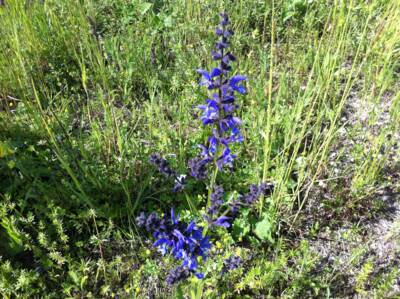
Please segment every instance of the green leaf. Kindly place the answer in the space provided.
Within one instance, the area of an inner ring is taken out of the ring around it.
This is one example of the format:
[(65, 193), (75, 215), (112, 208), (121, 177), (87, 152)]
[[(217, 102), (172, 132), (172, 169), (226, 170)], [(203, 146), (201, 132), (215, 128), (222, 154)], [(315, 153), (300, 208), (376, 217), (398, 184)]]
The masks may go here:
[(80, 285), (81, 290), (83, 290), (85, 285), (88, 278), (88, 276), (86, 275), (84, 276), (83, 276), (81, 280)]
[(15, 168), (16, 164), (14, 160), (12, 160), (7, 163), (7, 164), (10, 169), (11, 169)]
[(14, 225), (11, 220), (7, 218), (3, 218), (0, 223), (0, 253), (7, 254), (11, 256), (14, 256), (24, 250), (21, 236)]
[(146, 14), (149, 9), (151, 8), (152, 4), (153, 3), (145, 2), (141, 4), (140, 7), (140, 11), (141, 15), (142, 15)]
[(262, 240), (263, 241), (267, 241), (271, 243), (275, 243), (272, 237), (272, 224), (267, 213), (264, 213), (263, 216), (262, 220), (255, 224), (254, 232), (256, 236)]
[(7, 156), (13, 153), (13, 151), (11, 150), (9, 145), (5, 142), (0, 142), (0, 158), (6, 157)]
[(242, 217), (235, 219), (232, 229), (232, 234), (234, 239), (239, 240), (246, 236), (250, 231), (251, 229), (251, 227), (248, 221), (247, 220), (247, 216), (246, 218)]
[(79, 281), (80, 283), (78, 276), (75, 271), (70, 270), (68, 273), (68, 274), (72, 280), (73, 280), (74, 284), (79, 286), (80, 285)]

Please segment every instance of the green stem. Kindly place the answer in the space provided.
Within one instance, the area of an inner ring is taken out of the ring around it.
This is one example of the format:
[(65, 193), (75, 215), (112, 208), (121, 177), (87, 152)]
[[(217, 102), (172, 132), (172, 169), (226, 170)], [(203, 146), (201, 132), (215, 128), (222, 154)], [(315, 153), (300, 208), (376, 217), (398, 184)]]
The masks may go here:
[(216, 166), (212, 176), (211, 179), (209, 187), (208, 194), (207, 208), (210, 207), (211, 203), (211, 196), (214, 189), (215, 184), (218, 172), (218, 166)]
[[(274, 53), (274, 44), (275, 22), (274, 1), (272, 1), (271, 24), (271, 31), (270, 54), (270, 64), (269, 73), (268, 92), (268, 96), (267, 117), (266, 115), (267, 121), (265, 133), (264, 150), (264, 161), (263, 169), (262, 182), (266, 181), (268, 173), (271, 143), (270, 139), (272, 135), (271, 132), (271, 114), (272, 106), (271, 108), (272, 102), (272, 90), (273, 84), (272, 86), (274, 63), (273, 65)], [(260, 217), (263, 211), (264, 203), (264, 196), (262, 195), (260, 199), (259, 212)]]

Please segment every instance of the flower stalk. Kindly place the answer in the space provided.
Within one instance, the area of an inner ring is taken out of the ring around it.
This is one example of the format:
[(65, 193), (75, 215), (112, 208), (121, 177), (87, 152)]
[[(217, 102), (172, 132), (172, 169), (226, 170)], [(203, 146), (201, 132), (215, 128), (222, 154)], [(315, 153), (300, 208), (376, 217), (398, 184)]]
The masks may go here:
[[(193, 274), (199, 278), (203, 278), (203, 273), (198, 272), (198, 258), (205, 260), (211, 247), (208, 234), (209, 230), (217, 226), (229, 229), (237, 216), (240, 207), (251, 207), (260, 197), (271, 194), (274, 185), (266, 183), (250, 186), (248, 193), (239, 195), (235, 200), (224, 201), (225, 192), (222, 186), (217, 185), (218, 174), (226, 169), (232, 170), (234, 161), (237, 157), (231, 150), (231, 145), (242, 142), (244, 138), (240, 132), (241, 120), (234, 114), (239, 107), (234, 96), (238, 94), (246, 94), (246, 89), (241, 83), (248, 79), (241, 75), (229, 75), (232, 69), (231, 64), (237, 58), (228, 50), (229, 44), (229, 39), (234, 33), (229, 27), (230, 22), (227, 13), (220, 13), (221, 20), (215, 32), (219, 39), (212, 54), (212, 59), (218, 62), (218, 66), (214, 68), (210, 72), (200, 69), (196, 71), (202, 76), (200, 85), (205, 86), (210, 93), (210, 97), (206, 99), (204, 104), (196, 107), (202, 111), (200, 119), (205, 127), (209, 127), (211, 132), (206, 143), (198, 146), (201, 150), (198, 156), (188, 161), (189, 172), (192, 177), (197, 180), (209, 179), (206, 212), (203, 216), (205, 220), (205, 225), (199, 225), (193, 221), (188, 224), (179, 220), (172, 207), (170, 214), (160, 218), (157, 213), (153, 212), (146, 215), (143, 211), (136, 219), (136, 224), (153, 235), (155, 241), (153, 245), (163, 255), (169, 254), (182, 262), (178, 267), (170, 270), (167, 276), (167, 283), (172, 284), (185, 279)], [(161, 155), (156, 153), (150, 156), (150, 161), (164, 177), (174, 181), (174, 192), (182, 191), (185, 187), (187, 176), (178, 174)], [(238, 267), (241, 262), (240, 258), (233, 256), (225, 261), (222, 274)]]
[[(203, 112), (201, 118), (204, 126), (210, 126), (212, 129), (212, 134), (208, 138), (208, 145), (198, 145), (202, 150), (200, 156), (193, 159), (191, 164), (197, 165), (201, 164), (204, 172), (208, 164), (213, 164), (215, 168), (210, 180), (208, 188), (208, 207), (211, 202), (211, 195), (213, 191), (218, 173), (225, 167), (233, 169), (233, 162), (236, 157), (231, 151), (230, 145), (234, 143), (243, 141), (243, 137), (239, 129), (242, 121), (233, 114), (239, 107), (235, 102), (235, 93), (246, 94), (246, 88), (239, 83), (247, 78), (240, 75), (235, 75), (229, 78), (229, 72), (232, 70), (231, 63), (237, 59), (231, 52), (227, 51), (229, 44), (229, 38), (233, 35), (233, 31), (228, 27), (230, 21), (226, 13), (220, 13), (221, 19), (215, 32), (219, 39), (212, 54), (213, 60), (219, 62), (218, 67), (213, 68), (210, 73), (201, 69), (196, 71), (203, 76), (200, 85), (206, 86), (208, 90), (212, 92), (211, 98), (206, 99), (206, 103), (197, 107)], [(194, 178), (201, 179), (196, 171), (190, 172)], [(192, 169), (199, 169), (199, 167), (193, 167)], [(201, 178), (205, 177), (202, 174)]]

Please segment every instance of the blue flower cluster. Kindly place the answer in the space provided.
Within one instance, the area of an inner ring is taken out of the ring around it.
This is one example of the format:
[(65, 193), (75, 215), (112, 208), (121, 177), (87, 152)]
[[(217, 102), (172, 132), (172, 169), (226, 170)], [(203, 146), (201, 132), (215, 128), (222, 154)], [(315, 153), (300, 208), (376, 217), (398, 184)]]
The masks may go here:
[(215, 32), (220, 39), (216, 44), (216, 50), (212, 52), (212, 59), (219, 62), (219, 66), (213, 69), (210, 73), (205, 70), (199, 69), (198, 73), (202, 75), (202, 79), (200, 85), (206, 86), (212, 93), (212, 97), (207, 99), (204, 105), (197, 106), (202, 112), (201, 119), (204, 126), (212, 126), (212, 134), (208, 139), (208, 146), (200, 145), (201, 151), (200, 155), (189, 162), (189, 167), (191, 171), (191, 175), (198, 180), (204, 179), (207, 175), (207, 165), (215, 160), (217, 168), (221, 169), (226, 166), (231, 168), (236, 155), (231, 153), (230, 144), (243, 141), (243, 137), (239, 129), (242, 120), (233, 115), (238, 106), (235, 102), (235, 93), (245, 94), (246, 88), (240, 83), (247, 78), (240, 75), (228, 76), (229, 71), (231, 71), (231, 62), (236, 60), (235, 56), (226, 49), (229, 47), (229, 37), (234, 34), (228, 27), (230, 22), (227, 13), (220, 13), (221, 19), (218, 27)]
[(232, 218), (224, 215), (217, 217), (217, 216), (220, 212), (221, 208), (224, 204), (225, 203), (223, 199), (224, 194), (224, 190), (222, 186), (216, 186), (212, 194), (211, 195), (211, 204), (207, 211), (207, 215), (204, 216), (210, 227), (214, 226), (219, 226), (227, 228), (231, 226), (230, 222), (231, 219)]
[(170, 270), (167, 276), (166, 281), (168, 284), (172, 285), (179, 282), (180, 281), (184, 280), (189, 277), (191, 273), (187, 267), (181, 265), (177, 267)]
[(223, 267), (221, 271), (221, 275), (238, 268), (242, 262), (241, 258), (239, 256), (233, 255), (223, 261)]
[(173, 192), (178, 192), (183, 190), (185, 186), (186, 180), (186, 175), (178, 175), (177, 172), (172, 169), (166, 159), (162, 157), (157, 153), (153, 153), (150, 157), (149, 161), (152, 164), (156, 167), (161, 174), (168, 178), (173, 178), (175, 183), (173, 188)]
[(221, 209), (225, 206), (225, 202), (223, 199), (224, 193), (224, 189), (220, 186), (216, 186), (211, 196), (211, 204), (207, 211), (207, 213), (204, 217), (210, 226), (219, 226), (229, 228), (236, 217), (238, 210), (242, 207), (249, 207), (253, 205), (261, 196), (268, 196), (273, 192), (274, 186), (272, 183), (262, 183), (259, 185), (254, 184), (250, 185), (248, 193), (238, 195), (238, 198), (228, 203), (229, 207), (222, 215), (218, 217), (219, 214), (221, 214)]
[[(167, 276), (167, 283), (172, 284), (184, 279), (193, 273), (199, 278), (203, 278), (203, 274), (197, 271), (198, 266), (197, 259), (199, 257), (206, 261), (207, 254), (211, 247), (209, 237), (203, 235), (203, 227), (199, 226), (193, 221), (187, 224), (179, 220), (179, 216), (175, 216), (174, 209), (171, 209), (171, 213), (161, 218), (154, 212), (147, 215), (143, 211), (136, 219), (136, 224), (141, 228), (152, 234), (156, 241), (153, 244), (162, 255), (169, 253), (176, 259), (182, 261), (182, 264), (169, 272)], [(220, 186), (216, 186), (211, 196), (211, 205), (208, 209), (205, 217), (210, 227), (217, 226), (229, 228), (237, 213), (240, 207), (252, 205), (262, 195), (269, 195), (273, 190), (273, 185), (269, 183), (263, 183), (259, 185), (250, 185), (248, 193), (241, 195), (235, 200), (229, 203), (229, 207), (226, 211), (230, 216), (224, 215), (217, 217), (225, 203), (223, 199), (224, 195), (224, 189)], [(224, 265), (223, 272), (237, 268), (240, 263), (240, 258), (235, 257), (230, 260), (225, 260)]]
[(271, 195), (274, 189), (274, 184), (270, 183), (266, 183), (264, 182), (259, 185), (254, 184), (250, 185), (249, 190), (246, 194), (242, 194), (235, 200), (231, 202), (230, 203), (230, 211), (232, 215), (236, 215), (236, 214), (241, 207), (246, 206), (250, 206), (254, 204), (262, 195), (267, 196)]
[(164, 218), (161, 218), (154, 212), (148, 215), (143, 212), (136, 218), (136, 222), (139, 227), (144, 228), (151, 233), (156, 240), (153, 245), (153, 246), (157, 247), (159, 252), (164, 255), (170, 253), (176, 260), (182, 260), (181, 266), (170, 272), (167, 281), (172, 281), (174, 282), (181, 279), (184, 275), (184, 273), (194, 273), (198, 278), (202, 278), (203, 274), (196, 271), (198, 266), (196, 258), (201, 257), (205, 260), (208, 251), (211, 247), (208, 237), (203, 236), (203, 228), (196, 225), (193, 221), (187, 224), (179, 220), (179, 216), (176, 218), (173, 208), (168, 218), (167, 214)]

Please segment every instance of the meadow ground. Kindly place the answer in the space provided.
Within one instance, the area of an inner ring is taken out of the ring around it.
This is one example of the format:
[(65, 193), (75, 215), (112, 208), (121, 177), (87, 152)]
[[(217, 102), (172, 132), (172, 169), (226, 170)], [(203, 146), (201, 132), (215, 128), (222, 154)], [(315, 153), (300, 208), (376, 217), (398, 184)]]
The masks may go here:
[[(36, 1), (0, 0), (0, 291), (1, 298), (400, 298), (400, 3), (396, 0), (349, 1), (274, 0), (193, 1), (189, 0), (151, 1), (132, 0)], [(234, 171), (219, 171), (209, 180), (188, 182), (182, 193), (171, 193), (173, 180), (161, 176), (148, 160), (153, 152), (160, 153), (178, 173), (187, 173), (187, 161), (199, 154), (197, 145), (206, 142), (210, 130), (201, 125), (199, 106), (208, 94), (199, 84), (198, 68), (210, 70), (215, 64), (210, 54), (216, 40), (215, 31), (221, 10), (229, 14), (234, 33), (229, 48), (237, 56), (232, 72), (247, 75), (246, 94), (236, 97), (244, 142), (231, 147), (237, 155)], [(180, 264), (170, 253), (163, 257), (153, 245), (154, 237), (138, 226), (137, 217), (143, 212), (169, 213), (172, 206), (184, 222), (195, 220), (210, 236), (211, 249), (198, 267), (205, 276), (200, 280), (193, 274), (176, 284), (168, 284), (165, 277)], [(269, 181), (275, 186), (272, 194), (260, 197), (253, 205), (242, 210), (230, 227), (210, 229), (204, 218), (214, 185), (224, 185), (227, 200), (240, 197), (250, 185)], [(240, 258), (239, 266), (226, 271), (226, 258)]]

